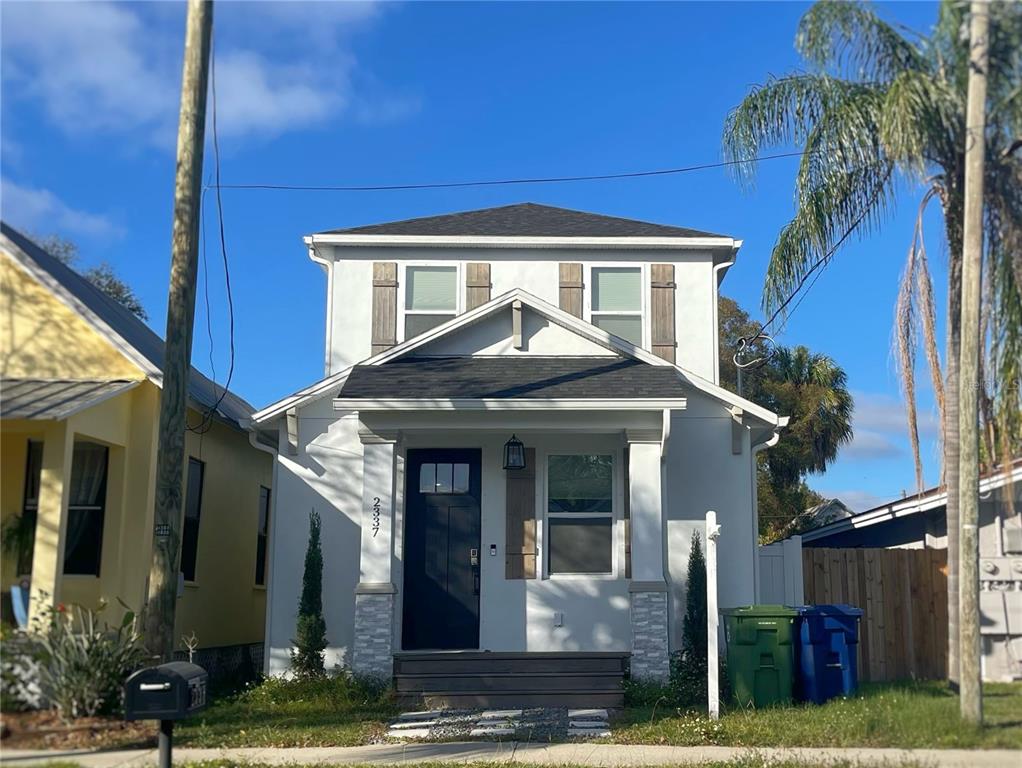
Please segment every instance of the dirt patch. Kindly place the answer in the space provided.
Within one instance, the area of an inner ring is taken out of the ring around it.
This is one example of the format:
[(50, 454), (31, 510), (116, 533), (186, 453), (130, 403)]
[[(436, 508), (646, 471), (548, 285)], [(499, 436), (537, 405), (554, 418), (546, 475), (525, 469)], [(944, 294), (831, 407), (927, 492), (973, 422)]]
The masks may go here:
[(8, 749), (50, 749), (57, 750), (78, 749), (131, 748), (155, 747), (157, 726), (155, 722), (126, 722), (122, 719), (107, 717), (80, 718), (69, 724), (62, 721), (55, 711), (2, 713), (3, 748)]

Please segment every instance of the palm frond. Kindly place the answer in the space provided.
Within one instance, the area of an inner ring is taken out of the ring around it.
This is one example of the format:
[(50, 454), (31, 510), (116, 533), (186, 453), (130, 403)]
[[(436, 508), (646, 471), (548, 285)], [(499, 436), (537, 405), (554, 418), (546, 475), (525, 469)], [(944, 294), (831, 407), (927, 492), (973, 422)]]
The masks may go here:
[(803, 15), (797, 31), (795, 45), (800, 54), (818, 69), (839, 76), (869, 82), (883, 82), (906, 70), (924, 69), (927, 63), (918, 48), (902, 36), (894, 27), (880, 19), (874, 11), (866, 4), (825, 0), (816, 3)]
[[(771, 78), (763, 85), (754, 87), (738, 106), (733, 109), (726, 118), (722, 141), (725, 160), (740, 163), (732, 167), (732, 171), (740, 181), (750, 182), (756, 166), (749, 162), (758, 156), (763, 148), (774, 146), (803, 145), (817, 124), (826, 114), (863, 91), (870, 92), (872, 87), (842, 81), (822, 75), (810, 74), (794, 74), (783, 78)], [(856, 144), (868, 144), (870, 139), (868, 135), (855, 136)]]
[(764, 286), (763, 305), (768, 312), (780, 306), (791, 292), (800, 286), (818, 262), (826, 262), (843, 242), (854, 234), (861, 238), (870, 233), (887, 215), (893, 196), (892, 169), (889, 164), (880, 162), (858, 169), (848, 170), (838, 167), (821, 178), (817, 186), (807, 190), (797, 189), (796, 215), (782, 230), (772, 251)]
[(880, 139), (887, 155), (904, 169), (913, 171), (920, 177), (925, 176), (933, 165), (958, 152), (963, 144), (962, 133), (962, 120), (964, 105), (959, 94), (947, 87), (947, 83), (920, 71), (905, 71), (896, 76), (887, 89), (878, 120)]

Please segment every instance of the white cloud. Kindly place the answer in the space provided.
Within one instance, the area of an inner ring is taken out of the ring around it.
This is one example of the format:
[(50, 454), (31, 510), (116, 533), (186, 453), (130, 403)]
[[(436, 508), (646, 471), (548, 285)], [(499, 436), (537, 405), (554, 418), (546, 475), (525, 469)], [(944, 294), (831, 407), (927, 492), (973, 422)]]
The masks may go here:
[(4, 220), (21, 229), (47, 234), (53, 232), (100, 237), (119, 236), (123, 231), (105, 216), (83, 211), (70, 207), (49, 190), (22, 186), (5, 178), (0, 181), (0, 211)]
[[(856, 391), (852, 393), (855, 401), (854, 422), (855, 427), (886, 433), (907, 434), (907, 420), (904, 402), (900, 399), (887, 394)], [(920, 435), (922, 438), (937, 437), (940, 431), (940, 425), (938, 415), (930, 410), (922, 409), (917, 411)]]
[[(110, 2), (52, 3), (5, 3), (2, 36), (4, 81), (15, 96), (38, 101), (49, 119), (68, 135), (104, 134), (140, 135), (143, 141), (171, 149), (178, 113), (184, 4), (133, 4)], [(226, 3), (217, 8), (216, 40), (218, 125), (222, 136), (271, 136), (320, 124), (351, 110), (355, 119), (395, 119), (411, 112), (418, 102), (384, 94), (359, 94), (352, 77), (358, 67), (347, 39), (380, 15), (380, 4), (347, 2), (281, 3)]]
[(881, 433), (856, 427), (852, 442), (841, 449), (842, 456), (860, 459), (873, 459), (894, 457), (901, 454), (902, 450), (891, 438)]

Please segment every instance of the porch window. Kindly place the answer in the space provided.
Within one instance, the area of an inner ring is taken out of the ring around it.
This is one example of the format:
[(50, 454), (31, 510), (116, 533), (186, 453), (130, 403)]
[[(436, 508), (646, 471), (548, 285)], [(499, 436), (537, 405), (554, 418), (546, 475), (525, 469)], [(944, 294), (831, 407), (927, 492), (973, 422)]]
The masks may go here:
[(255, 584), (263, 587), (266, 582), (267, 547), (270, 513), (270, 489), (260, 485), (259, 511), (257, 537)]
[(622, 267), (593, 267), (591, 277), (592, 292), (591, 299), (591, 323), (608, 332), (641, 347), (643, 340), (642, 294), (642, 268)]
[(199, 528), (204, 480), (204, 462), (190, 457), (188, 464), (184, 522), (182, 534), (181, 568), (185, 581), (195, 582)]
[(405, 289), (404, 338), (409, 339), (451, 319), (457, 315), (457, 267), (407, 266), (405, 278)]
[(550, 455), (547, 466), (547, 531), (548, 573), (553, 574), (612, 574), (613, 567), (613, 457), (609, 455)]
[(75, 443), (73, 451), (63, 572), (70, 575), (100, 575), (106, 494), (108, 458), (108, 447), (95, 443), (82, 441)]

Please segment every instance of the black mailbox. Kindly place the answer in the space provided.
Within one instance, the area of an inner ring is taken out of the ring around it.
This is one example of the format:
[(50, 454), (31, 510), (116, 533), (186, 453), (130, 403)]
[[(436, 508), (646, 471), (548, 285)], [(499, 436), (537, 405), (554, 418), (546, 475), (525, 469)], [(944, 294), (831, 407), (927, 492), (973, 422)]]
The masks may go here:
[(207, 703), (208, 674), (204, 669), (192, 663), (177, 661), (143, 669), (132, 674), (125, 683), (125, 720), (174, 720), (183, 718), (206, 707)]

